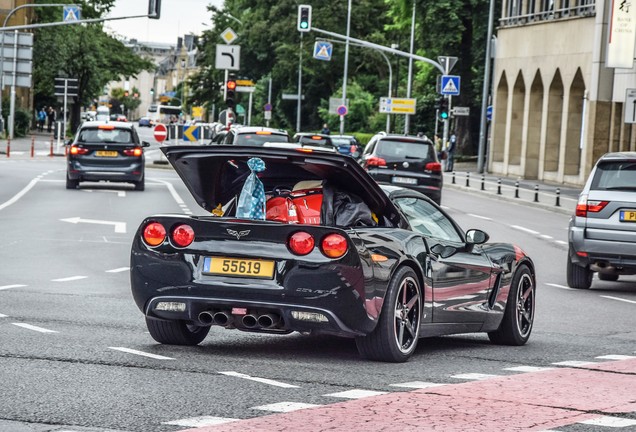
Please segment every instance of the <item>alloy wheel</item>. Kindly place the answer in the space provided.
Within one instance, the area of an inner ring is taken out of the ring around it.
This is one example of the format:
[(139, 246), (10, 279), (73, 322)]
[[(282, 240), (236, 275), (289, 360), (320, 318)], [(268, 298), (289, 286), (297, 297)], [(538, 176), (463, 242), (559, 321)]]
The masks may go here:
[(408, 353), (412, 348), (418, 337), (419, 331), (421, 311), (421, 298), (419, 286), (413, 278), (407, 277), (402, 280), (396, 299), (394, 326), (394, 334), (396, 339), (397, 345), (402, 353)]

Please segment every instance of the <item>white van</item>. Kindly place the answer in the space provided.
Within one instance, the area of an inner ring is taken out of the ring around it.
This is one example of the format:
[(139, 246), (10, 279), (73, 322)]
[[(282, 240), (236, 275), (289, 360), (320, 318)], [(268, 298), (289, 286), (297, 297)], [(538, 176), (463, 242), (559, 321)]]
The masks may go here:
[(100, 121), (108, 121), (110, 118), (110, 111), (108, 107), (106, 106), (98, 106), (97, 109), (95, 120)]

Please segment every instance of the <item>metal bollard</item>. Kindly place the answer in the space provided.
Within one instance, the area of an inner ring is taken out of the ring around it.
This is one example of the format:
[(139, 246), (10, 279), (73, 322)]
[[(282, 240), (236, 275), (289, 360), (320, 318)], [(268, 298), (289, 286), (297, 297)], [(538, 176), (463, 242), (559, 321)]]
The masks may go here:
[(517, 198), (519, 198), (519, 182), (518, 179), (515, 183), (515, 193), (514, 197)]
[(31, 148), (30, 155), (32, 159), (34, 156), (35, 139), (34, 135), (33, 137), (32, 135), (31, 146)]
[(497, 183), (497, 194), (500, 195), (501, 195), (501, 178), (498, 178)]
[(455, 171), (453, 171), (452, 174), (452, 184), (456, 184), (455, 173)]
[(556, 199), (555, 206), (559, 207), (560, 205), (560, 188), (557, 187), (556, 190)]
[(7, 152), (6, 150), (7, 158), (11, 157), (10, 156), (10, 142), (11, 142), (10, 138), (8, 139), (7, 140)]
[(466, 187), (470, 187), (470, 172), (466, 172)]
[(49, 156), (52, 157), (54, 156), (53, 143), (53, 139), (51, 139), (50, 142), (50, 151)]
[(539, 202), (539, 186), (537, 183), (534, 188), (534, 202)]
[(485, 189), (485, 176), (483, 173), (481, 176), (481, 188), (480, 188), (483, 192)]

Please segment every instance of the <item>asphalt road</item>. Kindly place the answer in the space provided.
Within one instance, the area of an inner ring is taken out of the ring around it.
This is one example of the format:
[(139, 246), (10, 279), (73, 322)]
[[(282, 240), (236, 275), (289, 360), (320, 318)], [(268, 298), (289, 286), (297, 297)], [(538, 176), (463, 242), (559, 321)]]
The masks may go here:
[[(128, 275), (130, 243), (142, 218), (158, 212), (203, 214), (172, 170), (151, 167), (159, 156), (155, 142), (149, 150), (146, 191), (134, 192), (131, 185), (83, 184), (80, 190), (64, 189), (65, 162), (62, 157), (18, 158), (0, 160), (0, 221), (3, 244), (0, 259), (0, 431), (172, 431), (234, 419), (266, 419), (269, 414), (311, 405), (329, 407), (334, 403), (365, 397), (403, 397), (423, 382), (454, 385), (475, 382), (492, 376), (524, 378), (528, 386), (544, 386), (544, 380), (534, 378), (534, 367), (562, 368), (577, 362), (627, 361), (636, 355), (634, 316), (636, 305), (636, 277), (613, 283), (595, 280), (592, 289), (583, 291), (566, 289), (565, 266), (568, 215), (496, 198), (474, 191), (446, 188), (443, 205), (466, 228), (483, 228), (494, 241), (515, 241), (536, 261), (538, 279), (538, 309), (531, 341), (524, 347), (492, 346), (485, 335), (465, 335), (421, 340), (415, 355), (410, 362), (398, 365), (361, 361), (352, 340), (299, 335), (265, 336), (214, 328), (199, 347), (158, 346), (148, 334), (142, 316), (131, 298)], [(616, 430), (603, 425), (572, 422), (558, 431), (587, 431)], [(405, 408), (404, 412), (371, 412), (375, 421), (386, 420), (384, 430), (391, 430), (391, 418), (413, 415)], [(528, 418), (538, 414), (536, 406), (517, 404), (515, 408)], [(259, 425), (257, 430), (283, 430), (273, 415), (270, 425)], [(441, 430), (459, 430), (451, 414)], [(636, 420), (635, 409), (617, 416), (623, 421)], [(501, 401), (514, 400), (502, 385), (498, 397)], [(635, 379), (636, 366), (623, 372), (625, 379)], [(321, 421), (307, 410), (307, 425)], [(617, 393), (624, 387), (612, 383)], [(627, 423), (620, 431), (636, 427)], [(140, 131), (149, 139), (151, 130)]]

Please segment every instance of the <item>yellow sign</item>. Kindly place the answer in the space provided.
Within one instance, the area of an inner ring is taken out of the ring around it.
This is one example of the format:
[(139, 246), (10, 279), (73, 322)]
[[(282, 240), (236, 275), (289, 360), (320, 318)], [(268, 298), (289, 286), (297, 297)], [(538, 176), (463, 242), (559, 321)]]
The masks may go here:
[(199, 106), (193, 106), (192, 109), (192, 116), (195, 118), (202, 118), (203, 114), (203, 107)]
[(183, 135), (183, 139), (186, 141), (197, 141), (199, 140), (200, 130), (199, 126), (195, 125), (193, 125), (186, 128), (184, 126)]
[(160, 96), (160, 102), (166, 102), (170, 101), (171, 98), (167, 96)]
[(227, 43), (225, 44), (230, 44), (235, 40), (236, 40), (238, 36), (237, 35), (231, 28), (228, 28), (222, 32), (220, 36)]
[(237, 87), (238, 86), (253, 86), (256, 84), (251, 80), (236, 80)]
[(394, 113), (413, 114), (415, 114), (415, 107), (406, 107), (394, 106), (391, 108), (391, 112)]

